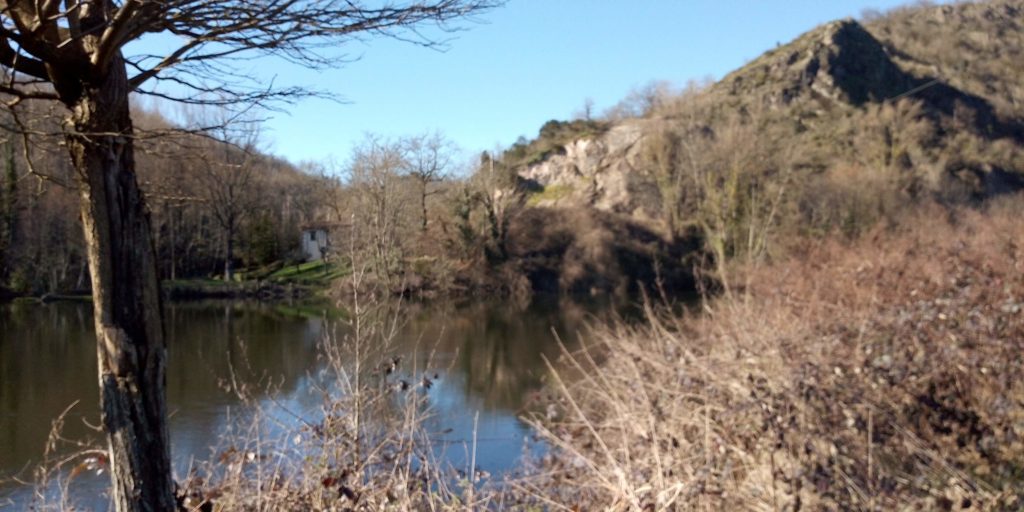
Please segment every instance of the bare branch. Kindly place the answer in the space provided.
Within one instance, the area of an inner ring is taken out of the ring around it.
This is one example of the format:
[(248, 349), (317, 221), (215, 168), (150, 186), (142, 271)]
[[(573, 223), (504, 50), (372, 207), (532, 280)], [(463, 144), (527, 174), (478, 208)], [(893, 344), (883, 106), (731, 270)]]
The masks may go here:
[(169, 3), (160, 30), (186, 38), (186, 42), (148, 69), (142, 70), (129, 81), (135, 91), (144, 83), (171, 68), (203, 61), (238, 57), (243, 54), (274, 55), (304, 67), (319, 68), (340, 64), (350, 60), (337, 53), (338, 45), (370, 35), (388, 37), (428, 47), (441, 48), (448, 40), (432, 38), (418, 28), (430, 24), (442, 32), (456, 31), (448, 22), (501, 4), (499, 0), (437, 0), (433, 2), (369, 7), (355, 1), (328, 0), (309, 2), (290, 0), (274, 0), (269, 2), (193, 0)]
[(13, 103), (7, 102), (7, 106), (12, 106), (22, 100), (57, 100), (58, 96), (54, 93), (46, 91), (34, 90), (26, 90), (21, 88), (8, 86), (9, 85), (0, 85), (0, 93), (8, 94), (12, 96), (17, 100)]
[(142, 6), (142, 0), (126, 0), (124, 4), (114, 15), (113, 19), (105, 28), (101, 36), (98, 47), (91, 56), (91, 63), (99, 69), (101, 73), (105, 73), (113, 53), (124, 44), (126, 35), (130, 28), (130, 23), (140, 11)]
[[(302, 97), (327, 95), (297, 87), (271, 91), (263, 90), (260, 78), (231, 70), (229, 63), (270, 54), (301, 66), (316, 68), (340, 65), (353, 60), (338, 50), (346, 43), (369, 37), (388, 37), (432, 48), (443, 48), (448, 40), (437, 35), (459, 30), (450, 22), (497, 6), (504, 0), (405, 0), (380, 4), (358, 0), (192, 0), (100, 2), (77, 0), (0, 0), (0, 67), (40, 79), (53, 80), (57, 94), (17, 95), (12, 89), (0, 90), (21, 98), (74, 100), (82, 88), (76, 81), (106, 76), (108, 66), (125, 45), (148, 34), (162, 33), (180, 37), (180, 45), (163, 56), (145, 55), (127, 59), (137, 72), (129, 78), (129, 90), (185, 103), (203, 103), (212, 96), (190, 92), (216, 94), (215, 105), (257, 101), (263, 104)], [(155, 79), (175, 86), (143, 91), (141, 86)], [(181, 85), (191, 93), (177, 93)]]
[(14, 24), (16, 31), (4, 30), (3, 37), (16, 42), (18, 46), (42, 61), (57, 61), (57, 46), (61, 41), (60, 27), (51, 18), (52, 13), (41, 13), (36, 9), (35, 2), (28, 0), (14, 0), (12, 1), (0, 1), (0, 13), (10, 19)]
[(22, 73), (40, 79), (48, 79), (48, 75), (45, 66), (42, 61), (21, 55), (12, 48), (6, 38), (0, 36), (0, 65), (19, 73)]

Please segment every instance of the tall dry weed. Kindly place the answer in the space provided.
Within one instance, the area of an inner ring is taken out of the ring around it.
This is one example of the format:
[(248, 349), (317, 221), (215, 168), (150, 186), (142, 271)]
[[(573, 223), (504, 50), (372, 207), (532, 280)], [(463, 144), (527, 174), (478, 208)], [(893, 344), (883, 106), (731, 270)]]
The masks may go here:
[(554, 398), (533, 422), (554, 450), (533, 476), (518, 483), (520, 489), (551, 509), (580, 510), (908, 510), (1014, 510), (1024, 505), (1024, 261), (1020, 197), (982, 211), (927, 208), (907, 216), (894, 227), (880, 228), (851, 242), (838, 239), (814, 242), (790, 260), (746, 268), (746, 292), (711, 301), (682, 316), (648, 310), (648, 325), (594, 327), (588, 350), (564, 355), (574, 377), (553, 376)]

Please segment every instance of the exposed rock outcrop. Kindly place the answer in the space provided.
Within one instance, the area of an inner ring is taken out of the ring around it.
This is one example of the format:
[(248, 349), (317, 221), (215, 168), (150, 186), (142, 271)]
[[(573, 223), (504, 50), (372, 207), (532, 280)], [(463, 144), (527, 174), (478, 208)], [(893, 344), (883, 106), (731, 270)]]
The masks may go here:
[(657, 213), (645, 199), (657, 194), (650, 180), (646, 177), (639, 153), (641, 144), (646, 132), (647, 120), (629, 120), (615, 126), (596, 138), (580, 139), (565, 145), (563, 153), (554, 155), (542, 162), (523, 169), (518, 175), (532, 188), (548, 192), (538, 194), (531, 203), (535, 206), (548, 207), (591, 207), (602, 211), (628, 215), (641, 219), (655, 218)]
[[(934, 193), (963, 189), (976, 198), (1019, 189), (1024, 182), (1024, 162), (1015, 162), (1011, 156), (994, 163), (961, 158), (956, 150), (945, 149), (959, 132), (970, 132), (982, 145), (1002, 140), (1017, 146), (1024, 144), (1024, 129), (1021, 120), (1000, 118), (988, 100), (952, 87), (939, 76), (923, 75), (919, 66), (906, 70), (889, 55), (895, 50), (888, 48), (859, 23), (849, 19), (824, 24), (767, 53), (700, 93), (720, 111), (742, 112), (764, 107), (776, 115), (774, 123), (784, 126), (778, 131), (797, 144), (813, 145), (814, 155), (798, 155), (798, 159), (815, 160), (802, 165), (822, 170), (832, 163), (850, 158), (849, 141), (835, 138), (835, 125), (861, 116), (869, 106), (890, 103), (905, 97), (922, 103), (922, 114), (935, 136), (917, 143), (935, 149), (928, 166), (945, 168), (941, 178), (928, 180)], [(585, 207), (628, 216), (637, 221), (649, 223), (660, 216), (662, 199), (643, 154), (644, 141), (650, 134), (672, 128), (676, 122), (670, 109), (637, 119), (628, 119), (613, 125), (603, 133), (571, 141), (545, 159), (519, 169), (518, 173), (532, 192), (530, 205), (544, 207)], [(717, 128), (714, 119), (707, 119), (705, 128), (712, 135)], [(904, 165), (924, 167), (921, 161), (907, 161)]]

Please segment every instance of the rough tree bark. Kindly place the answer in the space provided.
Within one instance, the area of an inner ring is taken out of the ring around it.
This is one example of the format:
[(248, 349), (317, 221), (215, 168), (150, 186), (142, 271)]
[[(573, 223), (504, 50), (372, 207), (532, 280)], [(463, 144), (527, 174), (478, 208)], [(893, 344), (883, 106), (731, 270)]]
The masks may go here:
[(421, 232), (425, 233), (427, 230), (428, 219), (427, 202), (428, 190), (427, 190), (429, 182), (425, 180), (420, 180), (420, 198), (421, 220)]
[(163, 328), (155, 253), (150, 235), (149, 216), (136, 180), (133, 146), (133, 129), (129, 111), (127, 78), (123, 62), (117, 57), (108, 74), (95, 84), (86, 84), (78, 97), (65, 100), (70, 112), (65, 120), (69, 128), (66, 140), (70, 155), (82, 181), (81, 213), (87, 244), (92, 283), (101, 393), (102, 418), (109, 444), (115, 506), (118, 511), (171, 510), (175, 508), (166, 419), (166, 347)]

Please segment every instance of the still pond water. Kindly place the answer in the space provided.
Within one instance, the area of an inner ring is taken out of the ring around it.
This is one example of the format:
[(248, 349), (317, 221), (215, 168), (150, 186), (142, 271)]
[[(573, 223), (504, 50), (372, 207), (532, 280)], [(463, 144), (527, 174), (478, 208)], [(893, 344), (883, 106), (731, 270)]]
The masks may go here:
[[(530, 444), (530, 430), (518, 419), (530, 393), (539, 388), (544, 369), (543, 357), (556, 357), (559, 351), (553, 331), (570, 345), (593, 311), (605, 309), (558, 303), (536, 303), (524, 311), (505, 304), (477, 303), (460, 305), (403, 305), (398, 316), (397, 333), (387, 350), (371, 357), (403, 356), (401, 371), (414, 383), (426, 375), (439, 377), (425, 392), (447, 444), (461, 446), (472, 441), (474, 417), (478, 423), (477, 467), (496, 475), (513, 468)], [(319, 356), (318, 344), (328, 335), (342, 337), (349, 327), (334, 311), (255, 304), (223, 303), (174, 303), (167, 305), (168, 360), (168, 393), (172, 454), (178, 478), (188, 469), (190, 462), (215, 459), (218, 437), (238, 414), (240, 401), (222, 386), (230, 374), (257, 391), (272, 383), (277, 391), (255, 395), (262, 406), (314, 418), (322, 402), (315, 389), (325, 364)], [(54, 419), (70, 407), (61, 433), (68, 439), (97, 441), (97, 434), (85, 424), (99, 424), (97, 375), (91, 303), (60, 303), (47, 305), (21, 304), (0, 305), (0, 509), (22, 510), (32, 490), (9, 480), (13, 475), (30, 481), (32, 468), (41, 459)], [(107, 476), (76, 477), (72, 494), (78, 504), (102, 511), (107, 507), (102, 492)], [(448, 449), (444, 456), (455, 467), (466, 467), (465, 449)]]

